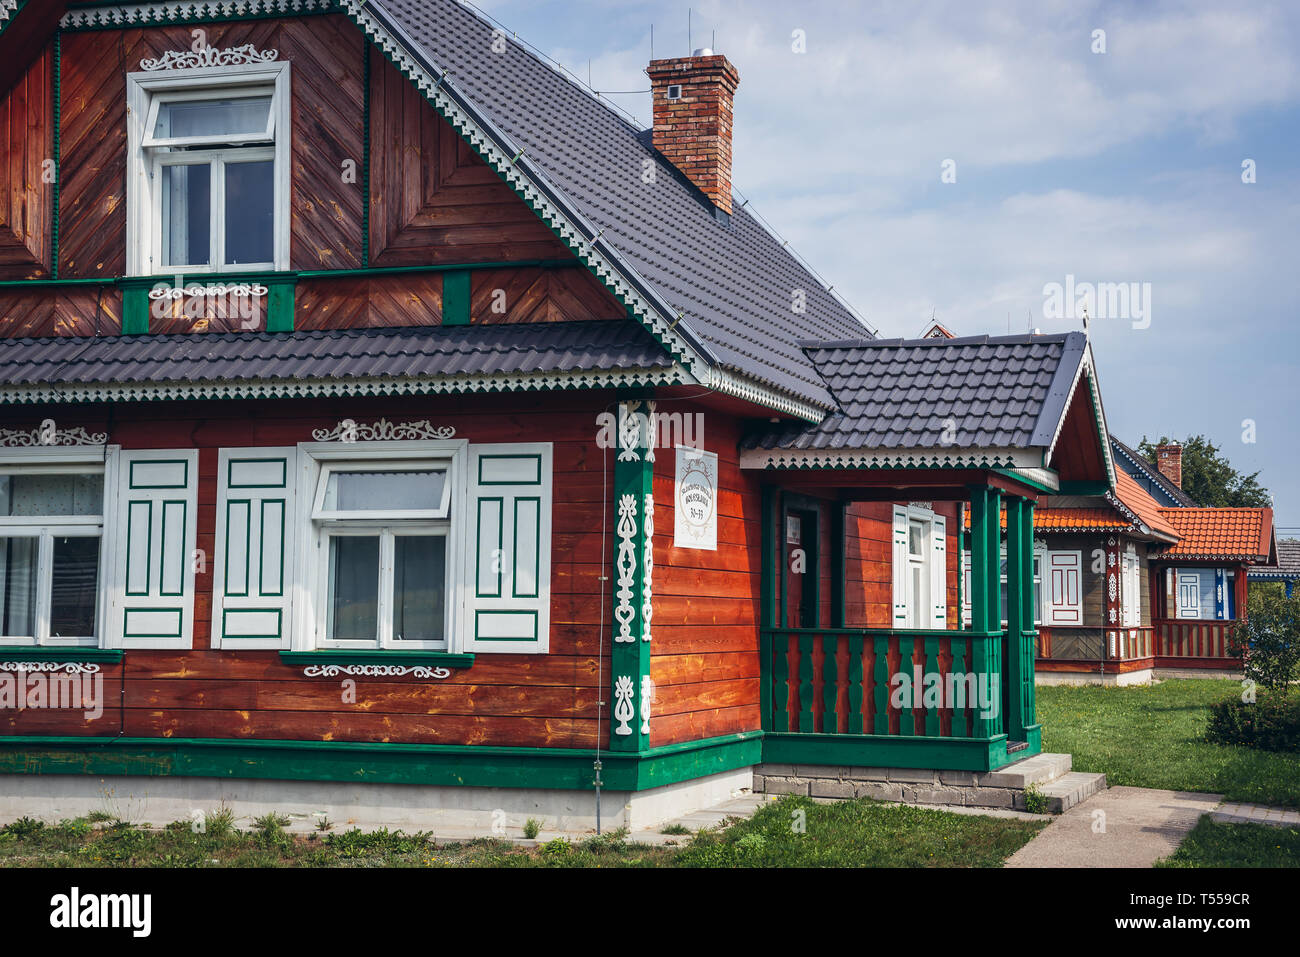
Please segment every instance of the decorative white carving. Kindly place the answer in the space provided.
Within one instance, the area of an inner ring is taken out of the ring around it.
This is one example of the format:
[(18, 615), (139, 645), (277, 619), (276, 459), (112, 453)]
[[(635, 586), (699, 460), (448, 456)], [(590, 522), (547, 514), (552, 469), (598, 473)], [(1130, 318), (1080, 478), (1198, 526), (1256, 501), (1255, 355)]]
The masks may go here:
[(642, 718), (641, 733), (649, 735), (650, 731), (651, 704), (654, 696), (654, 686), (651, 677), (647, 674), (642, 676), (640, 691), (640, 709)]
[(615, 687), (616, 702), (613, 714), (619, 725), (614, 729), (616, 734), (625, 736), (632, 734), (632, 729), (628, 723), (635, 717), (635, 711), (632, 701), (635, 689), (632, 680), (629, 676), (623, 675), (618, 677)]
[(63, 430), (58, 429), (53, 419), (45, 419), (38, 428), (29, 431), (6, 429), (0, 429), (0, 446), (17, 447), (103, 445), (107, 442), (107, 433), (88, 433), (81, 426)]
[(615, 637), (615, 642), (633, 642), (632, 627), (636, 612), (632, 604), (634, 579), (636, 564), (635, 546), (637, 502), (633, 494), (625, 494), (620, 497), (616, 533), (619, 539), (616, 566), (618, 577), (617, 605), (614, 610), (614, 615), (619, 627), (618, 633)]
[(0, 662), (0, 672), (51, 672), (62, 671), (72, 674), (92, 674), (100, 672), (100, 665), (92, 663), (74, 662), (32, 661), (19, 661), (15, 662)]
[(647, 410), (644, 421), (645, 429), (644, 441), (645, 461), (651, 463), (655, 463), (655, 450), (658, 434), (657, 429), (656, 402), (648, 400), (645, 404)]
[(187, 296), (193, 297), (214, 298), (229, 296), (246, 297), (262, 297), (268, 294), (268, 288), (262, 284), (238, 283), (229, 285), (223, 284), (201, 286), (196, 284), (186, 287), (178, 287), (162, 286), (149, 290), (149, 298), (153, 300), (169, 299), (179, 300)]
[(642, 617), (642, 641), (651, 642), (652, 599), (653, 551), (654, 517), (654, 500), (652, 491), (644, 495), (643, 528), (643, 580), (641, 613)]
[(168, 51), (160, 59), (147, 58), (140, 60), (141, 71), (153, 72), (167, 70), (205, 68), (225, 66), (259, 64), (277, 61), (279, 56), (278, 50), (258, 51), (252, 43), (225, 49), (208, 46), (200, 50)]
[(391, 440), (452, 439), (456, 433), (455, 428), (445, 426), (435, 427), (427, 420), (396, 424), (382, 418), (370, 425), (360, 425), (350, 418), (341, 420), (333, 430), (314, 430), (312, 434), (316, 441), (337, 441), (346, 442)]
[(639, 401), (620, 403), (619, 428), (620, 451), (617, 457), (617, 461), (624, 462), (635, 462), (639, 460), (638, 450), (641, 433), (641, 417), (636, 411), (640, 405)]
[(442, 679), (449, 677), (451, 673), (450, 669), (443, 667), (362, 664), (354, 665), (330, 665), (309, 665), (304, 668), (303, 673), (305, 677), (335, 677), (341, 674), (362, 677), (399, 677), (409, 674), (417, 678)]
[(1108, 592), (1110, 600), (1113, 601), (1117, 599), (1117, 580), (1115, 574), (1112, 572), (1108, 577)]

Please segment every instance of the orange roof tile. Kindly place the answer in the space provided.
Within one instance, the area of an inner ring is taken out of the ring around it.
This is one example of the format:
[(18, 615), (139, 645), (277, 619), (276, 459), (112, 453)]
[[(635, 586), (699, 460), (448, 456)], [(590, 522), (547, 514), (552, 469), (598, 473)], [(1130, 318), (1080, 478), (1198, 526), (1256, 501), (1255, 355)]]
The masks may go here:
[(1268, 560), (1273, 531), (1272, 508), (1199, 508), (1160, 508), (1159, 512), (1177, 532), (1181, 540), (1162, 557), (1170, 558), (1238, 559), (1263, 562)]
[(1117, 484), (1114, 493), (1116, 499), (1155, 534), (1172, 540), (1179, 537), (1178, 531), (1162, 516), (1159, 504), (1123, 469), (1116, 469)]

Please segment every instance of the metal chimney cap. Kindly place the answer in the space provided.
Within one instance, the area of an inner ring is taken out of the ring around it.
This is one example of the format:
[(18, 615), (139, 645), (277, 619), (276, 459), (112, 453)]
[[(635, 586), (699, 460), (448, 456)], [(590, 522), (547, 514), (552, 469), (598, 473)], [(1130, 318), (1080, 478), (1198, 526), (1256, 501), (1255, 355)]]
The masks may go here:
[(710, 56), (714, 55), (714, 51), (710, 48), (705, 47), (694, 50), (692, 55), (697, 57), (702, 56)]

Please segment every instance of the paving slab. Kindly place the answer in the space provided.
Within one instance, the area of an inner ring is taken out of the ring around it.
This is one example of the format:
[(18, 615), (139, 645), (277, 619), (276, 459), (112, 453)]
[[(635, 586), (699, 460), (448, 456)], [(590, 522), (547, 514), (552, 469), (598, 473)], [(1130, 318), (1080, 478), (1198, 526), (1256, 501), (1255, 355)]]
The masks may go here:
[(1225, 803), (1210, 815), (1215, 822), (1236, 824), (1247, 823), (1266, 824), (1281, 827), (1300, 826), (1300, 811), (1292, 808), (1278, 807), (1246, 803)]
[(1212, 813), (1222, 800), (1222, 795), (1139, 788), (1119, 786), (1102, 791), (1061, 815), (1007, 861), (1007, 867), (1065, 867), (1132, 868), (1151, 867), (1157, 859), (1170, 856), (1203, 814)]

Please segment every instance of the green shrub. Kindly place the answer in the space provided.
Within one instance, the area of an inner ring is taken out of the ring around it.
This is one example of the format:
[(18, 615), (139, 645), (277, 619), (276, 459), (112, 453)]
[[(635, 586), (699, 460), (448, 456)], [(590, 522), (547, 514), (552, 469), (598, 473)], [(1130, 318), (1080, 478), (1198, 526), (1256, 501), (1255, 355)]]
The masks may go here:
[(46, 827), (45, 822), (25, 816), (18, 819), (3, 829), (5, 834), (17, 838), (25, 838), (30, 837), (42, 831)]
[(1212, 705), (1205, 739), (1212, 743), (1246, 746), (1262, 750), (1284, 752), (1300, 752), (1300, 701), (1269, 697), (1261, 697), (1257, 702), (1247, 703), (1234, 699)]
[(531, 840), (536, 838), (540, 832), (541, 828), (541, 823), (534, 818), (529, 817), (526, 821), (523, 827), (523, 833), (525, 838)]
[(1029, 813), (1040, 814), (1050, 813), (1049, 799), (1041, 791), (1037, 785), (1031, 784), (1026, 787), (1024, 792), (1025, 808)]
[(1287, 697), (1291, 683), (1300, 678), (1300, 590), (1288, 598), (1283, 593), (1252, 591), (1249, 597), (1247, 620), (1232, 631), (1230, 645), (1233, 652), (1243, 655), (1244, 676), (1283, 699)]

